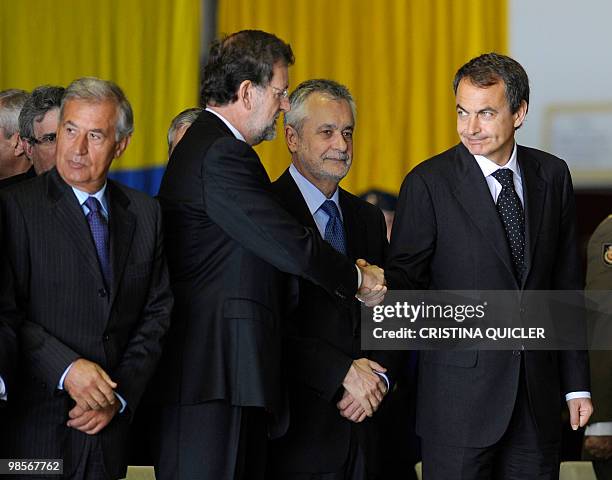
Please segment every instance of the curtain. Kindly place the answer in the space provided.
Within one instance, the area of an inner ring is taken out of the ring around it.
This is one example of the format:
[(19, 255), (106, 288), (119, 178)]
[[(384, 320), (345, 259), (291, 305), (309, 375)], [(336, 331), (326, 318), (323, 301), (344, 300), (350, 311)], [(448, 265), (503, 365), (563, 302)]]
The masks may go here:
[[(505, 52), (507, 48), (507, 0), (385, 0), (378, 2), (367, 0), (296, 0), (218, 0), (218, 32), (229, 33), (243, 29), (260, 29), (274, 33), (291, 44), (297, 61), (290, 71), (290, 89), (308, 78), (330, 78), (349, 86), (357, 105), (357, 120), (354, 141), (354, 162), (350, 173), (342, 183), (343, 187), (357, 194), (372, 187), (396, 193), (406, 173), (421, 161), (448, 148), (458, 142), (455, 125), (455, 108), (452, 80), (457, 69), (470, 58), (489, 51)], [(288, 165), (290, 160), (279, 121), (277, 140), (256, 147), (272, 179), (276, 178)]]
[(200, 0), (108, 0), (96, 2), (73, 0), (0, 0), (0, 89), (19, 88), (30, 90), (41, 84), (66, 85), (76, 78), (84, 76), (95, 76), (116, 82), (124, 91), (134, 109), (135, 119), (135, 131), (131, 143), (122, 157), (114, 161), (112, 175), (155, 195), (167, 157), (166, 133), (171, 119), (182, 109), (198, 105), (198, 90), (200, 37)]

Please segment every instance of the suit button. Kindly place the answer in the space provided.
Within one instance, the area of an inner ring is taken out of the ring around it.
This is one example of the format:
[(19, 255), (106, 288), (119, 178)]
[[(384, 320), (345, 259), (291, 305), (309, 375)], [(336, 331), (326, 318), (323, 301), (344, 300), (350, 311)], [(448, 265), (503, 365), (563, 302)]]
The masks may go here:
[(104, 288), (100, 288), (98, 291), (98, 296), (102, 298), (106, 297), (107, 293), (105, 289)]
[(518, 357), (520, 357), (521, 353), (520, 351), (516, 350), (515, 350), (512, 352), (513, 356)]
[(109, 341), (110, 339), (110, 335), (107, 334), (103, 336), (103, 340), (105, 341)]

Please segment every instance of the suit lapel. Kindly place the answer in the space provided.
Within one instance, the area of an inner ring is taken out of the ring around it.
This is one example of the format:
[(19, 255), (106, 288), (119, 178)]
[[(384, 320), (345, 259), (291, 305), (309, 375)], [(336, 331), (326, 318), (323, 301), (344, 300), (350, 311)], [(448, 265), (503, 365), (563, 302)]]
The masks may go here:
[(51, 202), (52, 213), (55, 217), (59, 226), (65, 231), (67, 237), (73, 244), (75, 248), (84, 259), (87, 267), (96, 278), (100, 286), (105, 285), (100, 268), (96, 251), (86, 218), (80, 205), (70, 186), (66, 184), (60, 176), (57, 170), (53, 169), (48, 175), (47, 180), (47, 194)]
[(339, 193), (340, 204), (342, 211), (347, 247), (347, 256), (353, 261), (359, 258), (364, 258), (367, 251), (365, 225), (359, 218), (359, 211), (355, 204), (346, 192), (340, 188)]
[(507, 239), (504, 229), (486, 181), (475, 159), (461, 143), (456, 149), (457, 155), (456, 161), (452, 164), (456, 166), (455, 171), (449, 173), (455, 178), (450, 177), (449, 181), (458, 184), (452, 192), (462, 206), (471, 220), (487, 239), (511, 276), (516, 281)]
[(125, 194), (109, 179), (107, 189), (107, 195), (109, 206), (109, 222), (110, 254), (112, 269), (111, 306), (116, 296), (124, 272), (129, 251), (130, 251), (136, 225), (136, 218), (134, 214), (128, 210), (129, 200)]
[(525, 273), (523, 277), (523, 286), (527, 279), (531, 266), (541, 225), (546, 191), (546, 183), (539, 174), (540, 164), (539, 160), (521, 147), (517, 145), (517, 157), (522, 175), (525, 217)]

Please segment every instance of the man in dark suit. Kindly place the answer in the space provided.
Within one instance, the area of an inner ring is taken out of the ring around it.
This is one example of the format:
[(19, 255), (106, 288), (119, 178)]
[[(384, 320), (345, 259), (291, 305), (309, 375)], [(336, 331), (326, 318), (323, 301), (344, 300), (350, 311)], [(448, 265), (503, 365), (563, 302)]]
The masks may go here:
[[(561, 160), (542, 151), (515, 145), (514, 131), (522, 125), (528, 108), (529, 88), (526, 71), (511, 58), (493, 53), (475, 58), (459, 69), (454, 81), (457, 115), (457, 129), (462, 143), (414, 168), (402, 185), (394, 226), (386, 277), (391, 289), (480, 290), (580, 290), (582, 283), (575, 239), (575, 210), (571, 180), (567, 165)], [(420, 355), (417, 416), (417, 430), (423, 441), (423, 464), (425, 479), (558, 478), (560, 419), (559, 396), (564, 393), (569, 408), (572, 428), (585, 425), (592, 411), (589, 390), (588, 360), (586, 352), (510, 351), (431, 351)]]
[[(287, 434), (271, 443), (268, 479), (362, 479), (387, 478), (377, 450), (382, 446), (376, 413), (370, 420), (356, 398), (372, 395), (380, 402), (388, 389), (389, 371), (400, 358), (398, 352), (365, 352), (361, 350), (359, 301), (355, 300), (348, 304), (330, 295), (322, 288), (302, 278), (299, 283), (299, 301), (296, 309), (287, 315), (284, 346), (284, 365), (288, 376), (290, 422)], [(348, 172), (352, 162), (355, 103), (347, 88), (329, 80), (311, 80), (300, 84), (290, 96), (291, 110), (285, 114), (285, 136), (292, 160), (291, 166), (274, 184), (274, 189), (290, 213), (304, 225), (314, 229), (339, 251), (353, 260), (360, 258), (376, 264), (383, 263), (387, 249), (386, 226), (382, 212), (376, 207), (339, 188), (338, 184)]]
[[(187, 131), (172, 155), (158, 195), (164, 212), (170, 274), (177, 305), (152, 396), (162, 403), (160, 430), (156, 436), (157, 478), (233, 479), (238, 478), (263, 478), (269, 416), (282, 412), (280, 345), (280, 323), (293, 291), (281, 271), (308, 278), (323, 286), (331, 295), (350, 301), (360, 285), (358, 275), (363, 277), (362, 286), (377, 288), (370, 296), (384, 295), (381, 270), (373, 266), (357, 266), (326, 243), (310, 228), (303, 227), (285, 211), (273, 195), (270, 180), (252, 146), (275, 136), (275, 122), (281, 111), (287, 111), (288, 66), (294, 62), (290, 46), (273, 35), (259, 31), (241, 31), (213, 44), (204, 73), (202, 100), (207, 107)], [(274, 430), (283, 431), (282, 421)]]
[(126, 476), (126, 441), (129, 422), (161, 353), (161, 342), (169, 323), (172, 302), (162, 241), (161, 211), (157, 203), (145, 195), (106, 179), (110, 165), (127, 147), (133, 128), (132, 110), (121, 89), (112, 83), (93, 78), (82, 78), (69, 85), (62, 100), (57, 150), (57, 168), (32, 180), (3, 191), (0, 197), (4, 231), (11, 231), (4, 238), (8, 263), (15, 280), (14, 308), (5, 315), (22, 314), (23, 320), (20, 330), (21, 354), (14, 392), (11, 387), (11, 421), (7, 429), (11, 439), (10, 458), (63, 458), (65, 476), (77, 479), (114, 479)]

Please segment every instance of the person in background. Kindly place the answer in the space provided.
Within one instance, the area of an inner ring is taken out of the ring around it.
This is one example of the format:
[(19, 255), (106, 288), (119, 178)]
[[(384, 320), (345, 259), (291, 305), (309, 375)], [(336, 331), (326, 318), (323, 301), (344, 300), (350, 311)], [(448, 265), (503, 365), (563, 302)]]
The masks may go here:
[(19, 134), (25, 154), (32, 164), (36, 174), (39, 175), (51, 169), (55, 165), (56, 139), (59, 121), (60, 104), (64, 91), (64, 87), (44, 85), (38, 87), (33, 90), (23, 106), (19, 115)]
[(174, 117), (168, 130), (167, 138), (169, 151), (168, 157), (170, 157), (175, 147), (182, 138), (187, 130), (200, 114), (203, 109), (199, 108), (191, 108), (184, 110)]
[(19, 114), (28, 97), (28, 93), (22, 90), (14, 89), (0, 91), (0, 189), (34, 176), (32, 165), (25, 154), (22, 143), (19, 138), (19, 127), (18, 122)]

